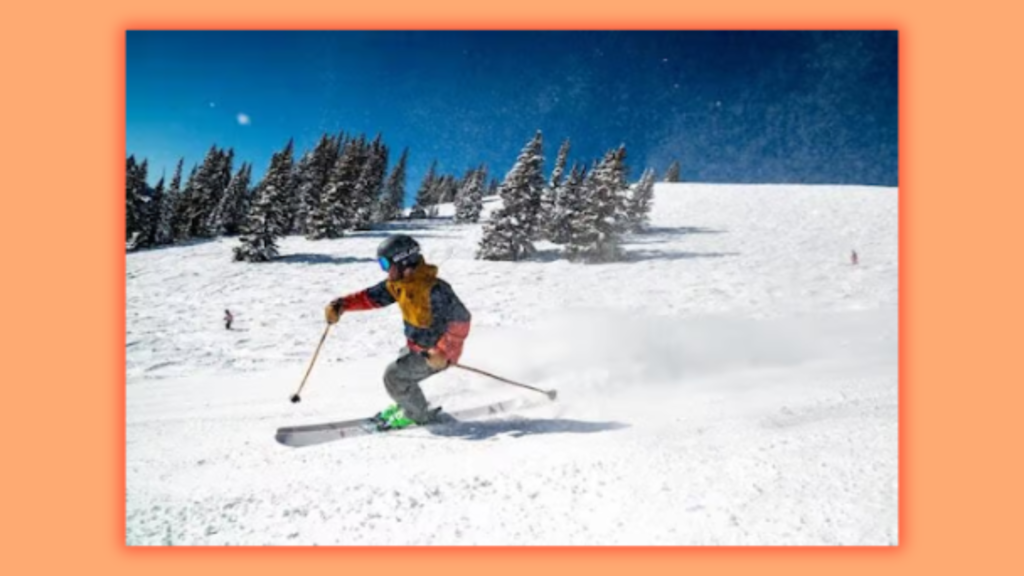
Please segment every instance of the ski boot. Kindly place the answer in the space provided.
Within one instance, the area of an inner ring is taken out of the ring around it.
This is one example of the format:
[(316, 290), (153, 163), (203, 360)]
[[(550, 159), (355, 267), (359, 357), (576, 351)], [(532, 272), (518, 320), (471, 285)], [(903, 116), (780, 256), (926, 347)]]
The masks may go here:
[(417, 423), (406, 417), (403, 410), (396, 404), (384, 409), (372, 418), (378, 430), (383, 431), (388, 430), (401, 429)]
[(431, 408), (427, 412), (427, 417), (424, 421), (418, 422), (407, 417), (402, 409), (396, 404), (386, 408), (376, 415), (372, 419), (378, 430), (395, 430), (405, 428), (414, 425), (424, 425), (452, 421), (451, 417), (447, 414), (442, 412), (440, 407)]

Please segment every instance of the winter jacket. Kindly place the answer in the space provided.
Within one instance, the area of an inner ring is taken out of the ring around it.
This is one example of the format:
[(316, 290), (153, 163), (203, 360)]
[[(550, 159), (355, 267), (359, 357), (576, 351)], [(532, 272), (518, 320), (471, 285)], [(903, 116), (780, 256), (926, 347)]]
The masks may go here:
[(462, 353), (463, 343), (469, 332), (471, 316), (448, 283), (437, 277), (437, 266), (422, 263), (415, 268), (409, 278), (396, 281), (386, 280), (365, 290), (342, 297), (342, 309), (346, 311), (365, 310), (383, 307), (398, 302), (402, 314), (409, 348), (415, 352), (436, 348), (452, 363), (457, 362)]

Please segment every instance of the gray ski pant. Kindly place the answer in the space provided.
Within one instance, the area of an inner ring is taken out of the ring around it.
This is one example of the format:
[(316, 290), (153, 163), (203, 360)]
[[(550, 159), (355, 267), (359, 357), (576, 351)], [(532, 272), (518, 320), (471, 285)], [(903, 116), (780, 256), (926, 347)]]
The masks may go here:
[(413, 352), (407, 348), (403, 348), (398, 358), (389, 365), (384, 374), (384, 381), (388, 394), (403, 410), (407, 417), (417, 422), (424, 422), (427, 418), (428, 404), (423, 392), (419, 385), (421, 381), (439, 372), (428, 365), (425, 358), (419, 354)]

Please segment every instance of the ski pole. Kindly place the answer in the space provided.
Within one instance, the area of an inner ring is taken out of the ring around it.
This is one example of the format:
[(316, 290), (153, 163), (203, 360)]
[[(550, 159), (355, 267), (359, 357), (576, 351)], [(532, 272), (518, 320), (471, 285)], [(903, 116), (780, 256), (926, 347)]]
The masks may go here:
[(297, 391), (291, 398), (291, 403), (298, 403), (301, 399), (299, 394), (304, 386), (328, 333), (331, 326), (331, 324), (327, 324), (307, 370)]
[(516, 382), (487, 372), (482, 370), (461, 364), (453, 363), (451, 365), (465, 370), (480, 374), (505, 383), (535, 391), (545, 395), (551, 400), (555, 400), (557, 394), (557, 390), (544, 390), (528, 385)]

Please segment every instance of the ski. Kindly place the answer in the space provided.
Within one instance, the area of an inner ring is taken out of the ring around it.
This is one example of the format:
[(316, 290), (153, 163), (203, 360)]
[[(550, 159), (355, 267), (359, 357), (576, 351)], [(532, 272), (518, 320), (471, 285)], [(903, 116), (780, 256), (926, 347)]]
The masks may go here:
[(275, 437), (278, 443), (291, 447), (304, 447), (341, 439), (367, 435), (384, 434), (419, 428), (428, 428), (453, 424), (458, 422), (507, 413), (517, 409), (528, 408), (547, 403), (547, 400), (530, 400), (518, 398), (450, 412), (442, 412), (447, 417), (441, 421), (424, 425), (412, 425), (397, 429), (379, 429), (377, 421), (370, 417), (309, 425), (278, 428)]

